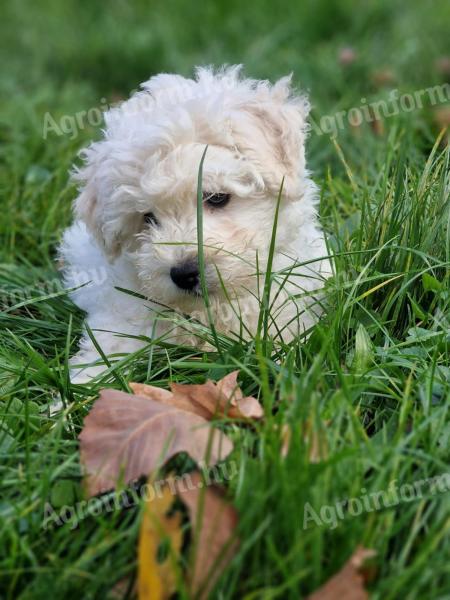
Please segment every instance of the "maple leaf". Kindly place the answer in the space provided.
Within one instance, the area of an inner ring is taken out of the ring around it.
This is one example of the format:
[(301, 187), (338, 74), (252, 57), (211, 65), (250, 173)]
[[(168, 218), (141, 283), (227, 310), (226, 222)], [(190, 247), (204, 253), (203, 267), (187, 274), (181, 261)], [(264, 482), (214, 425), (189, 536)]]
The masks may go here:
[(186, 452), (197, 462), (204, 461), (208, 465), (213, 465), (227, 457), (234, 447), (231, 440), (202, 417), (148, 398), (110, 389), (104, 389), (85, 420), (83, 429), (79, 436), (81, 461), (87, 473), (86, 484), (88, 494), (92, 496), (114, 488), (120, 480), (126, 484), (154, 471), (179, 452)]

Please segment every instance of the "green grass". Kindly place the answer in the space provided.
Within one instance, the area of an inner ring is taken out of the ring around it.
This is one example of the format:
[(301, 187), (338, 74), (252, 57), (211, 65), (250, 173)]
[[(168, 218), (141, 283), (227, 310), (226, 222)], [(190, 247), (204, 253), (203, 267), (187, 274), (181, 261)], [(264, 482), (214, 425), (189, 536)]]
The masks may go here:
[[(239, 510), (241, 548), (213, 594), (216, 598), (295, 599), (308, 595), (339, 569), (359, 543), (377, 551), (376, 573), (369, 586), (373, 599), (441, 599), (450, 597), (450, 494), (424, 488), (423, 497), (341, 520), (337, 526), (303, 526), (305, 505), (319, 508), (374, 492), (450, 473), (450, 270), (449, 151), (441, 139), (432, 106), (386, 119), (380, 136), (369, 125), (341, 130), (335, 143), (328, 135), (311, 135), (308, 147), (310, 165), (321, 188), (320, 215), (334, 253), (335, 276), (327, 285), (325, 315), (306, 342), (275, 347), (266, 339), (245, 343), (205, 331), (218, 352), (200, 353), (191, 349), (157, 345), (121, 359), (104, 379), (91, 386), (71, 385), (66, 361), (76, 350), (83, 318), (56, 282), (55, 246), (70, 217), (70, 204), (76, 193), (67, 176), (78, 149), (100, 134), (98, 128), (87, 126), (75, 136), (42, 136), (44, 116), (48, 111), (57, 119), (125, 96), (152, 73), (168, 70), (189, 74), (194, 63), (243, 62), (254, 77), (275, 77), (293, 70), (295, 81), (311, 91), (314, 119), (388, 96), (390, 87), (375, 83), (377, 70), (392, 69), (395, 87), (405, 93), (443, 83), (449, 76), (435, 68), (435, 61), (450, 51), (448, 29), (450, 6), (447, 1), (425, 2), (284, 1), (276, 6), (270, 2), (212, 2), (204, 8), (171, 0), (162, 5), (141, 2), (81, 3), (46, 0), (36, 4), (20, 0), (3, 7), (0, 42), (2, 60), (0, 141), (1, 235), (0, 258), (0, 597), (8, 599), (73, 598), (108, 598), (116, 582), (134, 573), (140, 507), (87, 517), (76, 527), (43, 528), (45, 506), (72, 505), (82, 498), (77, 435), (100, 386), (121, 387), (121, 380), (146, 381), (165, 387), (169, 381), (201, 382), (240, 367), (243, 391), (260, 395), (267, 417), (254, 428), (225, 425), (236, 444), (231, 460), (239, 472), (228, 484), (229, 497)], [(326, 460), (311, 464), (303, 433), (308, 426), (320, 432), (328, 448)], [(336, 59), (342, 46), (354, 46), (357, 62), (344, 68)], [(67, 406), (66, 418), (49, 416), (49, 404), (59, 393)], [(282, 458), (282, 426), (288, 424), (293, 432), (289, 454)], [(181, 458), (174, 465), (180, 471), (189, 467)]]

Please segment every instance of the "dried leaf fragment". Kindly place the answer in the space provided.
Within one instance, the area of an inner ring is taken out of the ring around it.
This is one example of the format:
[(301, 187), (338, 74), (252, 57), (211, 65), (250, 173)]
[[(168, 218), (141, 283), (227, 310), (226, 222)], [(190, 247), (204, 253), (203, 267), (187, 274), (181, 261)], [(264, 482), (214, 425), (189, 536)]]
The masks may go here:
[(235, 532), (238, 520), (238, 516), (236, 510), (224, 497), (219, 487), (215, 486), (204, 487), (200, 473), (194, 473), (190, 476), (194, 485), (178, 496), (187, 507), (192, 525), (193, 543), (194, 551), (191, 555), (191, 560), (189, 580), (192, 595), (202, 600), (206, 599), (220, 576), (235, 554), (239, 545)]
[(309, 596), (307, 600), (336, 600), (340, 599), (351, 600), (368, 600), (369, 596), (364, 584), (366, 580), (363, 570), (365, 561), (375, 556), (376, 552), (371, 549), (367, 549), (360, 546), (355, 551), (339, 572), (332, 577), (321, 587)]
[(133, 390), (133, 394), (141, 396), (148, 397), (156, 401), (169, 405), (174, 405), (171, 401), (173, 394), (169, 391), (165, 389), (150, 385), (146, 384), (138, 383), (129, 383), (129, 387)]
[(238, 371), (236, 370), (227, 375), (216, 383), (221, 395), (229, 401), (230, 406), (227, 414), (232, 418), (239, 418), (260, 419), (265, 415), (261, 405), (257, 399), (251, 396), (244, 397), (242, 392), (237, 382)]

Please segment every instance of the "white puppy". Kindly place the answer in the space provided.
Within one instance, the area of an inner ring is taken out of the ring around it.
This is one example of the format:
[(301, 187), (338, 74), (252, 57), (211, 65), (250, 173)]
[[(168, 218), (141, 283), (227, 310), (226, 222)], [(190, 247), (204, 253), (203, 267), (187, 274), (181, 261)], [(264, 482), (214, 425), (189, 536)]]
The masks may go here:
[[(324, 238), (316, 219), (316, 189), (305, 166), (305, 141), (309, 106), (305, 96), (293, 94), (288, 76), (272, 84), (240, 77), (240, 66), (215, 70), (198, 67), (194, 80), (166, 73), (150, 78), (132, 98), (106, 112), (104, 137), (83, 150), (84, 166), (73, 173), (81, 188), (75, 203), (76, 222), (65, 232), (60, 249), (66, 287), (71, 288), (86, 284), (71, 293), (75, 303), (87, 313), (87, 321), (105, 355), (129, 353), (143, 346), (145, 337), (166, 334), (168, 341), (199, 344), (204, 342), (195, 335), (195, 326), (174, 326), (175, 319), (157, 317), (165, 307), (192, 318), (192, 322), (208, 322), (199, 274), (197, 224), (197, 181), (201, 156), (208, 145), (203, 168), (203, 219), (204, 277), (211, 305), (210, 314), (218, 331), (251, 335), (256, 332), (266, 266), (280, 187), (283, 181), (273, 263), (270, 332), (286, 341), (309, 330), (320, 312), (317, 298), (310, 293), (321, 288), (330, 270)], [(83, 336), (79, 353), (71, 360), (76, 382), (86, 380), (106, 368), (88, 334)], [(125, 293), (117, 287), (139, 293), (140, 297)]]

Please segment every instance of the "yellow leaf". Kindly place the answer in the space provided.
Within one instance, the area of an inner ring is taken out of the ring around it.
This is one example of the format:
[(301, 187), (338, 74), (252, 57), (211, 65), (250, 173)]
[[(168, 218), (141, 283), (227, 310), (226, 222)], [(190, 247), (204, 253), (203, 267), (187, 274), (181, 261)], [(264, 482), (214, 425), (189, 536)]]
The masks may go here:
[[(138, 554), (138, 600), (166, 600), (176, 591), (177, 577), (177, 562), (179, 558), (182, 542), (181, 519), (180, 512), (170, 516), (166, 515), (173, 504), (174, 496), (168, 487), (151, 489), (156, 493), (149, 494), (149, 498), (146, 502), (140, 530)], [(158, 560), (158, 550), (162, 547), (168, 547), (167, 555), (162, 560)]]

